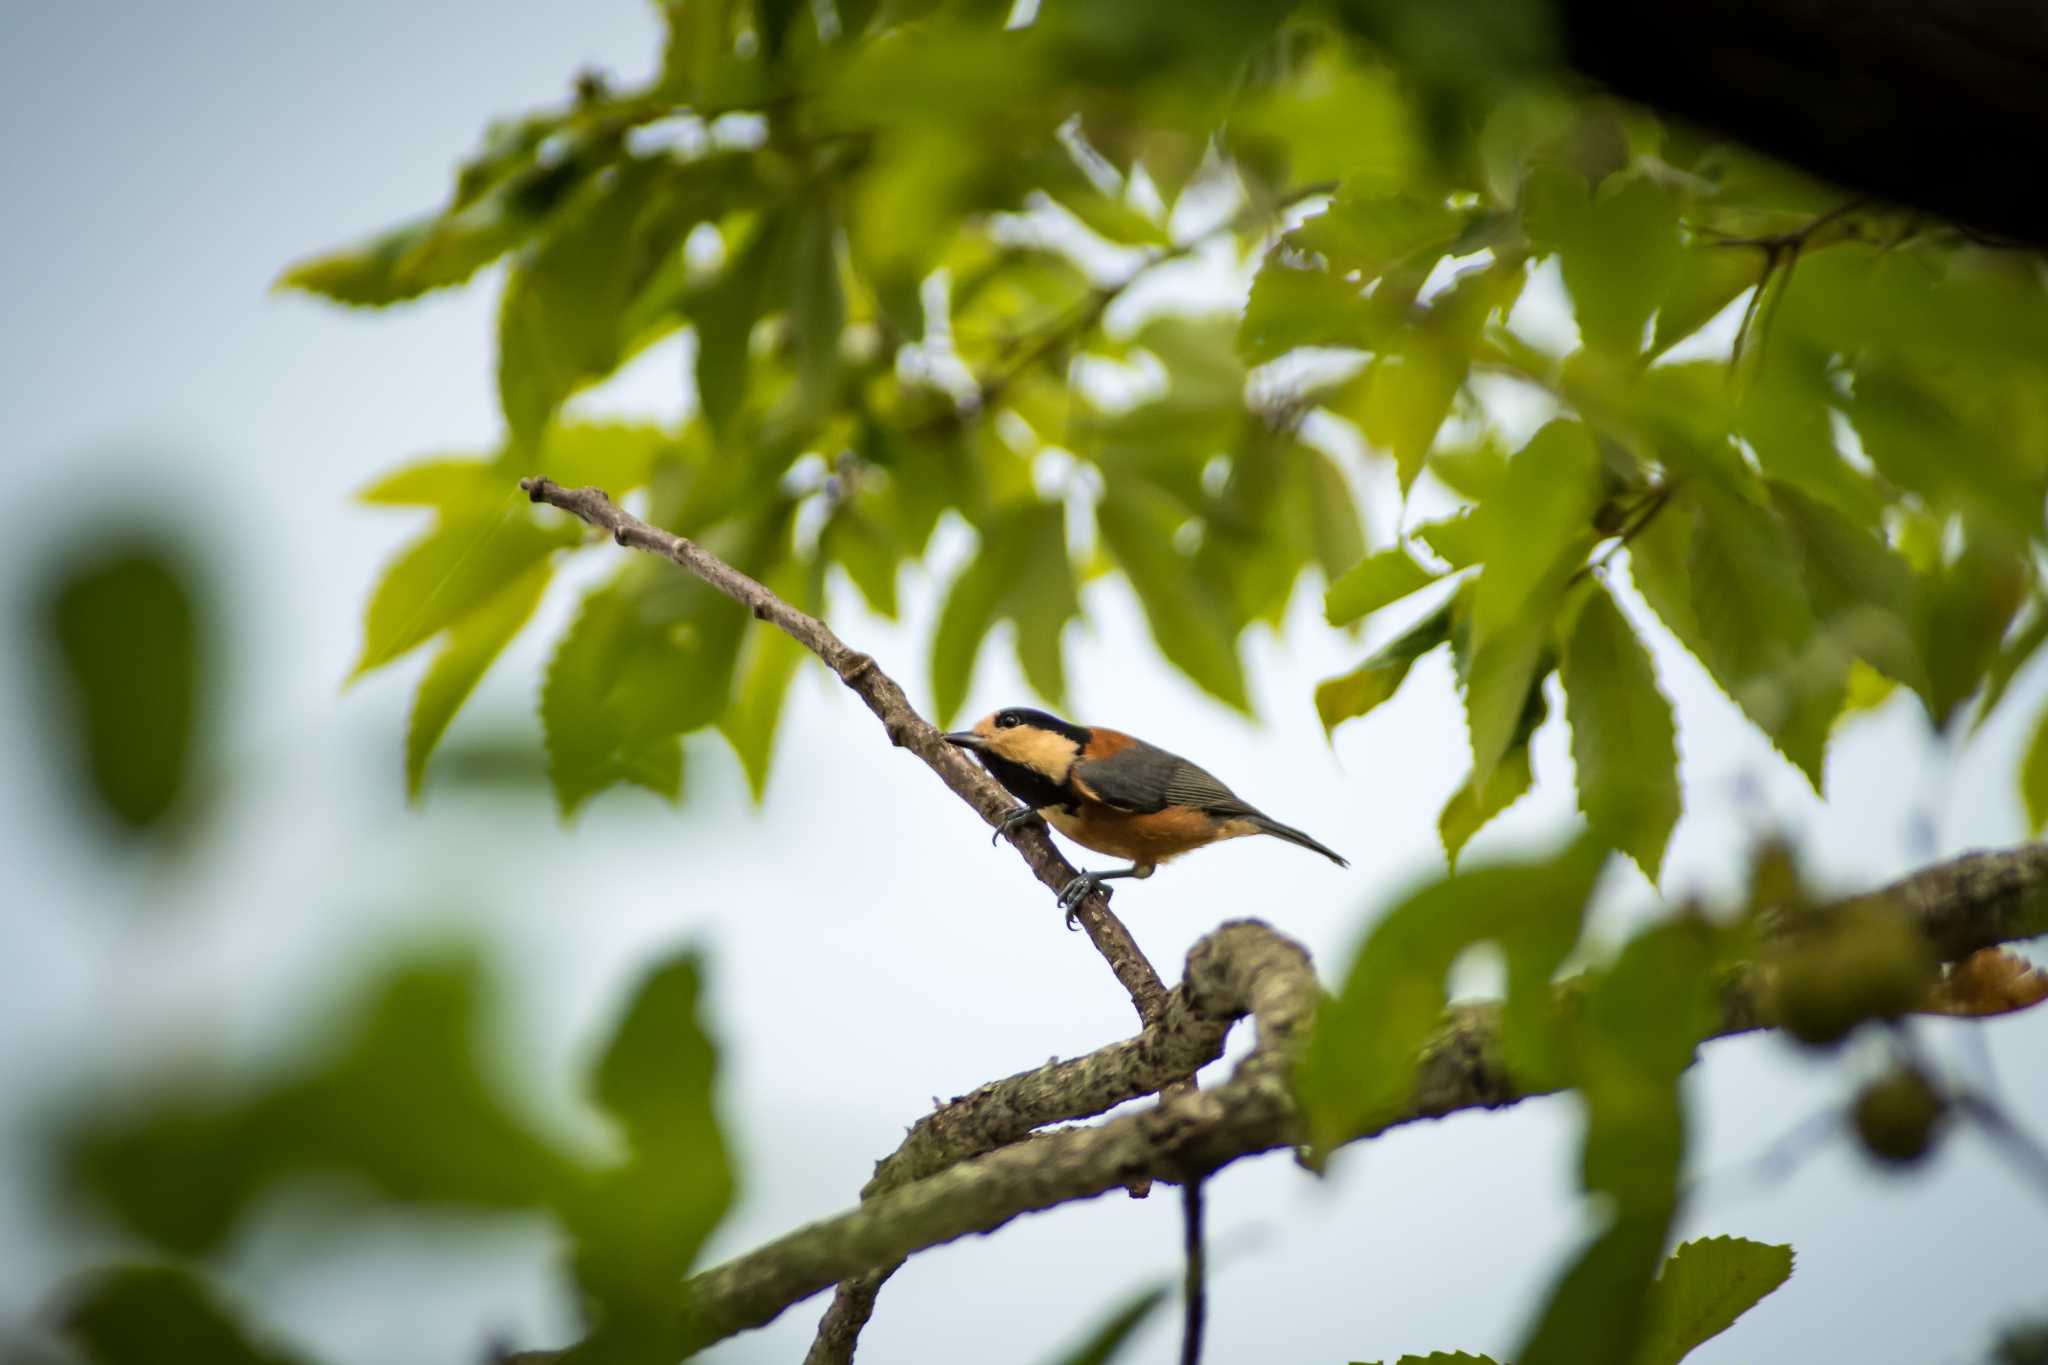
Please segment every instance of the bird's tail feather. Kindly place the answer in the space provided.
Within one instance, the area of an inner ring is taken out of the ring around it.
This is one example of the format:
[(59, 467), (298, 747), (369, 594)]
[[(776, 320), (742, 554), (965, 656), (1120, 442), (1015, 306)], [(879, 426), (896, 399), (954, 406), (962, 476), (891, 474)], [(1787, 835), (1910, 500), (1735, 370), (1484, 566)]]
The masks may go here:
[(1348, 860), (1302, 831), (1261, 815), (1254, 815), (1253, 820), (1261, 832), (1277, 837), (1323, 855), (1341, 867), (1348, 867)]

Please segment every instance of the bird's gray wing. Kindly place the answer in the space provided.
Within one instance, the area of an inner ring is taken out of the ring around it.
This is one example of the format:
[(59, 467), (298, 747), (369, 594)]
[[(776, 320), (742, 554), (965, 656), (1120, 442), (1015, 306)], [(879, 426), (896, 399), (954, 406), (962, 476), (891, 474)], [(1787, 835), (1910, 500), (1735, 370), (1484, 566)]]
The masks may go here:
[(1105, 758), (1081, 762), (1075, 766), (1074, 776), (1109, 806), (1141, 813), (1155, 812), (1169, 806), (1185, 806), (1221, 814), (1250, 814), (1252, 809), (1210, 773), (1178, 756), (1141, 742)]

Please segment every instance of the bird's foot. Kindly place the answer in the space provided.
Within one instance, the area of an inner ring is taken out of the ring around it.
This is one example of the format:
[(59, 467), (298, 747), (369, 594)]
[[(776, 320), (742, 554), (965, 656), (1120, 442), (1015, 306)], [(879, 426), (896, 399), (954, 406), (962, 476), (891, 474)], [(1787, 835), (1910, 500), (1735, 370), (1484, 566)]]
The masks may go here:
[(1033, 807), (1023, 806), (1009, 811), (999, 819), (991, 838), (992, 847), (1005, 835), (1020, 826), (1041, 818), (1038, 811)]
[[(1089, 893), (1100, 886), (1101, 878), (1096, 874), (1084, 872), (1071, 879), (1062, 890), (1058, 902), (1058, 908), (1063, 912), (1067, 929), (1071, 931), (1078, 929), (1078, 908)], [(1109, 894), (1105, 889), (1105, 897)]]

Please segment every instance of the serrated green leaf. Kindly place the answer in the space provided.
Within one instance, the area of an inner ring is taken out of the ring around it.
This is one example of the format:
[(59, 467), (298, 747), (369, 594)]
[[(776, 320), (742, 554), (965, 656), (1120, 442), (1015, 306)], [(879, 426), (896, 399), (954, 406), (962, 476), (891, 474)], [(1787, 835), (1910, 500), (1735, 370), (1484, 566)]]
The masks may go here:
[(254, 1342), (203, 1281), (189, 1271), (176, 1267), (132, 1265), (92, 1272), (64, 1291), (59, 1330), (66, 1341), (91, 1365), (169, 1365), (173, 1362), (205, 1362), (209, 1365), (295, 1365), (302, 1357)]
[(1261, 364), (1304, 346), (1370, 348), (1383, 328), (1376, 322), (1376, 314), (1360, 297), (1357, 284), (1289, 259), (1277, 251), (1270, 253), (1254, 278), (1238, 333), (1238, 352), (1248, 364)]
[(1454, 608), (1448, 602), (1369, 656), (1358, 668), (1347, 674), (1321, 682), (1314, 695), (1318, 712), (1327, 736), (1343, 721), (1365, 715), (1396, 692), (1415, 660), (1449, 640)]
[(489, 667), (532, 616), (552, 575), (552, 566), (543, 560), (506, 585), (500, 592), (452, 626), (419, 685), (411, 711), (406, 739), (406, 780), (408, 796), (416, 800), (420, 794), (429, 757), (454, 716)]
[(1526, 743), (1511, 746), (1498, 762), (1482, 787), (1470, 771), (1448, 799), (1439, 814), (1438, 829), (1447, 864), (1455, 868), (1460, 853), (1474, 835), (1528, 792), (1533, 782), (1529, 747)]
[(1156, 1287), (1139, 1293), (1114, 1310), (1077, 1346), (1057, 1357), (1057, 1365), (1107, 1365), (1119, 1357), (1134, 1336), (1167, 1300), (1168, 1292), (1164, 1287)]
[(1485, 547), (1484, 523), (1468, 511), (1415, 528), (1414, 534), (1454, 570), (1467, 568), (1482, 561)]
[(2012, 630), (1986, 671), (1986, 679), (1972, 723), (1973, 730), (1981, 725), (1994, 713), (2006, 694), (2012, 681), (2048, 640), (2048, 610), (2037, 600), (2023, 624)]
[(1335, 277), (1355, 272), (1361, 281), (1370, 280), (1424, 253), (1439, 254), (1455, 241), (1471, 218), (1470, 212), (1450, 209), (1442, 200), (1432, 200), (1415, 194), (1382, 192), (1369, 182), (1354, 181), (1343, 186), (1326, 210), (1307, 219), (1287, 235), (1289, 245), (1321, 255)]
[[(718, 725), (742, 763), (755, 802), (763, 800), (778, 725), (788, 688), (809, 650), (772, 624), (764, 622), (751, 626), (736, 669), (732, 702)], [(799, 610), (816, 611), (820, 601), (819, 566), (791, 563), (767, 585)]]
[(638, 230), (660, 176), (658, 162), (628, 162), (590, 186), (533, 254), (515, 267), (507, 281), (499, 314), (499, 394), (512, 445), (531, 449), (560, 404), (577, 389), (610, 373), (644, 337), (629, 336), (626, 320), (636, 296), (661, 253), (642, 240)]
[(1469, 363), (1447, 347), (1419, 346), (1396, 353), (1379, 356), (1365, 372), (1356, 411), (1362, 433), (1368, 442), (1385, 450), (1393, 458), (1403, 491), (1412, 484), (1465, 379)]
[(1588, 430), (1575, 421), (1557, 420), (1547, 424), (1511, 459), (1500, 491), (1474, 515), (1474, 530), (1485, 566), (1477, 582), (1473, 602), (1473, 625), (1478, 648), (1490, 634), (1548, 618), (1569, 577), (1583, 562), (1595, 539), (1593, 515), (1600, 499), (1600, 456)]
[(1190, 571), (1189, 559), (1175, 548), (1174, 535), (1183, 516), (1162, 494), (1132, 484), (1112, 483), (1098, 506), (1096, 515), (1104, 546), (1123, 569), (1144, 608), (1156, 643), (1168, 660), (1210, 694), (1243, 711), (1249, 706), (1233, 625), (1224, 607)]
[(1736, 428), (1756, 452), (1762, 472), (1831, 505), (1860, 528), (1878, 527), (1883, 502), (1869, 478), (1853, 469), (1839, 454), (1831, 408), (1836, 400), (1827, 370), (1828, 356), (1786, 341), (1764, 347), (1748, 371), (1748, 381), (1736, 414)]
[(1671, 704), (1659, 688), (1649, 655), (1603, 587), (1595, 583), (1578, 617), (1567, 644), (1562, 666), (1580, 808), (1597, 838), (1629, 855), (1653, 883), (1658, 881), (1665, 847), (1682, 809)]
[(1678, 1247), (1666, 1263), (1651, 1292), (1651, 1329), (1634, 1365), (1676, 1365), (1700, 1345), (1723, 1332), (1791, 1276), (1794, 1261), (1793, 1248), (1725, 1236), (1693, 1240)]
[(395, 659), (463, 619), (557, 549), (577, 541), (581, 524), (565, 521), (543, 527), (516, 493), (504, 498), (498, 511), (447, 517), (402, 552), (381, 577), (366, 612), (364, 644), (351, 677), (358, 677)]
[(1418, 565), (1403, 546), (1395, 545), (1380, 550), (1359, 561), (1333, 582), (1326, 595), (1325, 610), (1326, 620), (1335, 627), (1350, 624), (1436, 581), (1438, 577)]
[(1799, 552), (1806, 587), (1822, 630), (1881, 672), (1931, 700), (1931, 685), (1914, 627), (1920, 611), (1918, 587), (1908, 563), (1879, 536), (1854, 524), (1833, 506), (1783, 485), (1772, 488), (1772, 501)]
[(1820, 790), (1824, 745), (1843, 701), (1850, 654), (1844, 647), (1818, 633), (1795, 549), (1781, 520), (1737, 493), (1696, 482), (1678, 496), (1692, 498), (1698, 508), (1686, 568), (1701, 660), (1726, 692)]
[[(564, 817), (572, 815), (592, 796), (618, 782), (635, 784), (673, 800), (680, 794), (682, 768), (680, 728), (635, 702), (636, 684), (654, 683), (667, 693), (690, 662), (673, 636), (650, 617), (649, 602), (627, 577), (589, 595), (555, 650), (543, 682), (540, 707), (553, 786)], [(727, 693), (698, 701), (706, 721), (723, 710)]]
[(1712, 320), (1746, 290), (1759, 283), (1762, 271), (1755, 253), (1711, 245), (1689, 247), (1680, 253), (1657, 313), (1649, 355), (1653, 360)]
[(1666, 296), (1677, 274), (1682, 253), (1677, 232), (1678, 206), (1671, 192), (1645, 176), (1622, 173), (1611, 175), (1590, 195), (1582, 178), (1554, 166), (1541, 166), (1530, 174), (1524, 200), (1524, 226), (1539, 251), (1558, 253), (1581, 333), (1588, 345), (1616, 356), (1634, 357), (1642, 350), (1645, 327), (1651, 313)]
[(1319, 1151), (1373, 1129), (1400, 1113), (1411, 1099), (1418, 1057), (1446, 1002), (1445, 978), (1456, 958), (1475, 942), (1499, 943), (1508, 964), (1508, 991), (1503, 1018), (1504, 1043), (1530, 1075), (1546, 1071), (1554, 1027), (1549, 979), (1578, 940), (1586, 901), (1604, 863), (1604, 853), (1584, 839), (1552, 858), (1492, 864), (1429, 882), (1377, 919), (1334, 996), (1326, 1002), (1294, 1081), (1307, 1133)]
[(1938, 728), (1946, 728), (1981, 685), (2027, 589), (2028, 570), (2020, 555), (1985, 543), (1980, 537), (1965, 544), (1960, 554), (1919, 580), (1918, 595), (1922, 601), (1920, 653), (1929, 673), (1929, 712)]
[(187, 563), (164, 545), (115, 536), (80, 562), (64, 565), (40, 595), (40, 633), (54, 660), (54, 712), (45, 723), (71, 741), (77, 767), (70, 773), (120, 831), (134, 835), (158, 826), (173, 813), (185, 791), (211, 675), (211, 657)]
[(1548, 619), (1516, 622), (1472, 644), (1464, 687), (1464, 699), (1473, 759), (1470, 780), (1484, 798), (1498, 764), (1520, 737), (1527, 738), (1526, 715), (1540, 699), (1542, 682), (1550, 667)]

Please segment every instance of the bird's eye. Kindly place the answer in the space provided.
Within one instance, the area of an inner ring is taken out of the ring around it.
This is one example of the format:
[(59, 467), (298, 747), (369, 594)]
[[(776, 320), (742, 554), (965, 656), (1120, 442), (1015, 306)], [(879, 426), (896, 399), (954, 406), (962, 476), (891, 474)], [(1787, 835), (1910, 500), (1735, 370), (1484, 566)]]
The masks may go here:
[(995, 721), (996, 728), (1014, 728), (1021, 723), (1021, 717), (1015, 712), (1006, 711), (998, 714)]

